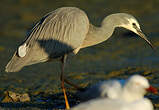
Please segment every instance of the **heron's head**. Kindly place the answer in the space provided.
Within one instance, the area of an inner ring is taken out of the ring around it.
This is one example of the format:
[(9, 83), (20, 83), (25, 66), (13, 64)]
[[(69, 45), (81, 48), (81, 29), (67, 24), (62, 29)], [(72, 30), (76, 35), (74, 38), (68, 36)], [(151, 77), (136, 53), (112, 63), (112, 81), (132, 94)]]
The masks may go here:
[(121, 27), (125, 28), (135, 33), (145, 40), (153, 49), (153, 46), (151, 42), (149, 41), (140, 28), (140, 26), (138, 22), (135, 18), (136, 17), (134, 17), (131, 15), (124, 13), (120, 13), (116, 14), (118, 15), (118, 21), (119, 19), (118, 23), (119, 21), (118, 26)]
[(133, 75), (133, 76), (129, 78), (125, 86), (129, 92), (130, 92), (139, 96), (140, 98), (140, 96), (143, 97), (144, 96), (146, 92), (151, 92), (156, 94), (157, 93), (157, 89), (151, 86), (146, 78), (142, 76), (138, 75)]

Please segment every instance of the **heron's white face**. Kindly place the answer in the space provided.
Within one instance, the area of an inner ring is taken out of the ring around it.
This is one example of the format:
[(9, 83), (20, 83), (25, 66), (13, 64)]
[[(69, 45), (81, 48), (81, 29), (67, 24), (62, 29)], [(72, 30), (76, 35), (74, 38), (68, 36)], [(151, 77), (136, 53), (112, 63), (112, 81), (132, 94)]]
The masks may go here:
[[(129, 26), (131, 26), (129, 30), (133, 29), (131, 30), (136, 33), (137, 34), (138, 34), (137, 29), (141, 30), (140, 27), (139, 23), (136, 21), (138, 20), (132, 19), (127, 20), (129, 21)], [(135, 27), (136, 27), (136, 28), (135, 29)]]
[(140, 30), (141, 32), (140, 26), (137, 20), (133, 18), (127, 18), (125, 19), (129, 22), (125, 24), (122, 24), (119, 26), (127, 29), (137, 34), (138, 34), (138, 30)]
[(122, 24), (122, 22), (120, 26), (119, 24), (119, 27), (122, 27), (127, 29), (135, 33), (145, 40), (153, 49), (153, 45), (152, 44), (147, 38), (142, 31), (141, 32), (140, 26), (138, 22), (135, 18), (131, 17), (127, 18), (124, 18), (125, 21), (128, 21)]

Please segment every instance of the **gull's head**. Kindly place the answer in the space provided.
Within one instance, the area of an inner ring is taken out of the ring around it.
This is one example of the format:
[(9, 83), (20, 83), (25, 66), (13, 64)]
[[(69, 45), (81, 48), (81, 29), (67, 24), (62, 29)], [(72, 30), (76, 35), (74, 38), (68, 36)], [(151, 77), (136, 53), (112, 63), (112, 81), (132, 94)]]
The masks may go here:
[(147, 90), (148, 92), (157, 93), (157, 89), (151, 86), (150, 85), (147, 79), (144, 77), (140, 75), (135, 75), (131, 76), (128, 80), (126, 84), (127, 89), (132, 93), (142, 97), (146, 94)]
[(118, 22), (118, 27), (122, 27), (127, 29), (137, 34), (138, 35), (148, 43), (151, 47), (151, 48), (155, 49), (154, 48), (151, 42), (149, 41), (140, 28), (139, 22), (136, 20), (136, 18), (129, 14), (123, 13), (119, 13), (117, 14), (118, 18), (119, 22), (118, 20), (119, 24)]

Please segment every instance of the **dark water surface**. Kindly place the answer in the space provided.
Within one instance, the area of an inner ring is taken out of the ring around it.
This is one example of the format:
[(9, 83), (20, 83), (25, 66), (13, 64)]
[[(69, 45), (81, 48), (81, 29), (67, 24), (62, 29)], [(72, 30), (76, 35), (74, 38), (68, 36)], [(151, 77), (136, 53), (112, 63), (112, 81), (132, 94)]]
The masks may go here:
[[(157, 47), (155, 52), (140, 38), (134, 34), (124, 29), (116, 29), (112, 37), (105, 42), (98, 45), (83, 49), (74, 57), (70, 59), (66, 68), (65, 75), (73, 82), (78, 84), (83, 87), (86, 87), (95, 83), (101, 80), (105, 80), (111, 78), (126, 78), (133, 74), (140, 74), (146, 76), (149, 80), (151, 84), (159, 89), (159, 29), (159, 0), (139, 0), (141, 1), (135, 0), (118, 0), (114, 1), (110, 0), (79, 0), (75, 1), (67, 0), (44, 0), (11, 0), (2, 0), (0, 4), (0, 15), (1, 13), (0, 22), (0, 90), (0, 94), (3, 94), (4, 91), (13, 91), (19, 93), (29, 93), (31, 97), (31, 102), (25, 103), (15, 103), (7, 104), (1, 103), (0, 105), (3, 107), (30, 107), (27, 109), (34, 108), (64, 108), (64, 101), (63, 96), (61, 92), (59, 76), (60, 70), (60, 63), (55, 61), (56, 62), (50, 62), (38, 64), (30, 66), (23, 68), (20, 72), (12, 73), (5, 73), (4, 70), (5, 66), (10, 59), (14, 52), (17, 47), (21, 42), (25, 38), (26, 32), (34, 24), (44, 15), (49, 12), (59, 7), (66, 6), (74, 6), (78, 7), (82, 9), (87, 13), (91, 23), (99, 26), (103, 18), (108, 15), (112, 13), (123, 12), (129, 13), (133, 15), (137, 18), (141, 25), (141, 27), (144, 32), (153, 43)], [(66, 85), (67, 91), (69, 91), (69, 100), (72, 106), (80, 102), (75, 95), (76, 91), (71, 87)], [(157, 95), (148, 94), (147, 96), (152, 99), (154, 106), (155, 104), (156, 110), (159, 108), (159, 96)]]

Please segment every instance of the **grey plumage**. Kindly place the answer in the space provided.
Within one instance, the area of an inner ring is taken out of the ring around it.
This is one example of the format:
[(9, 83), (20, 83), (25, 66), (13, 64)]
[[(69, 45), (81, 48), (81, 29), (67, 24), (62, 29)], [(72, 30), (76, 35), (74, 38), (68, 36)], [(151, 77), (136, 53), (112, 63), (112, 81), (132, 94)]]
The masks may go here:
[(71, 8), (60, 8), (48, 14), (41, 19), (35, 26), (29, 36), (26, 40), (25, 42), (27, 46), (27, 52), (25, 57), (18, 57), (17, 50), (8, 64), (7, 63), (6, 70), (8, 72), (13, 72), (18, 71), (24, 66), (32, 64), (46, 61), (50, 58), (55, 58), (73, 51), (79, 48), (81, 45), (88, 31), (89, 26), (89, 22), (87, 17), (85, 13), (77, 8), (69, 7)]
[[(100, 43), (106, 40), (111, 36), (113, 32), (116, 27), (123, 27), (132, 31), (138, 34), (136, 30), (141, 31), (138, 23), (136, 19), (132, 16), (128, 14), (123, 13), (119, 13), (110, 15), (104, 19), (100, 27), (96, 27), (89, 23), (88, 17), (87, 16), (85, 12), (77, 8), (73, 7), (62, 7), (64, 8), (59, 8), (54, 11), (49, 13), (42, 18), (34, 27), (31, 31), (28, 37), (23, 43), (22, 45), (26, 43), (26, 47), (23, 47), (26, 49), (26, 53), (22, 53), (23, 57), (22, 58), (20, 54), (18, 54), (18, 48), (9, 62), (6, 67), (6, 72), (14, 72), (18, 71), (25, 66), (41, 62), (44, 62), (50, 59), (53, 59), (64, 56), (66, 54), (72, 53), (76, 54), (80, 49)], [(151, 44), (146, 38), (143, 33), (142, 38), (144, 38), (151, 46)], [(137, 28), (135, 29), (132, 27), (132, 23), (136, 23), (135, 24)]]

